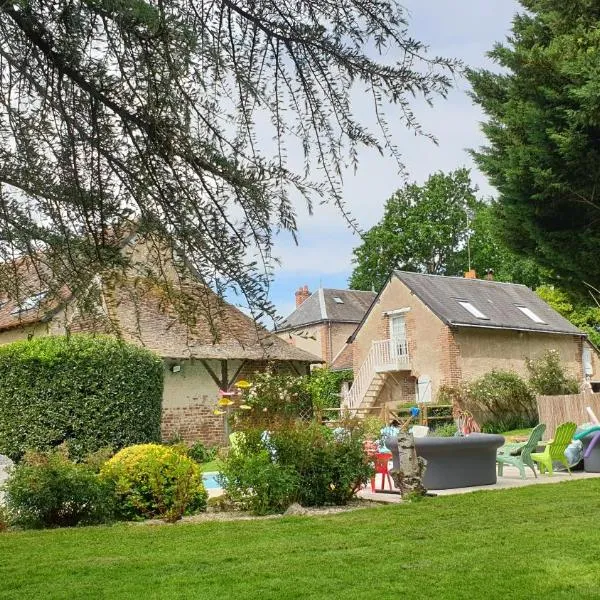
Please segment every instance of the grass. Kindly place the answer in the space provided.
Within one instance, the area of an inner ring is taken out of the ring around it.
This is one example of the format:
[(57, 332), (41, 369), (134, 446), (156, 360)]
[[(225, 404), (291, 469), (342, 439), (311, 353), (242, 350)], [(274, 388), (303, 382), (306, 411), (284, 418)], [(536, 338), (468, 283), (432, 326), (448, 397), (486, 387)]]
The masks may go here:
[(222, 598), (275, 600), (339, 598), (343, 600), (432, 599), (597, 599), (600, 552), (597, 533), (600, 527), (600, 479), (425, 499), (417, 503), (369, 509), (324, 517), (288, 517), (283, 519), (156, 526), (126, 525), (0, 534), (0, 596), (3, 600), (30, 599), (173, 599)]
[(204, 473), (218, 471), (220, 466), (220, 462), (217, 458), (215, 460), (201, 464), (201, 469)]
[(500, 435), (502, 435), (509, 441), (516, 438), (523, 438), (527, 439), (531, 433), (534, 428), (525, 428), (523, 429), (517, 429), (501, 433)]

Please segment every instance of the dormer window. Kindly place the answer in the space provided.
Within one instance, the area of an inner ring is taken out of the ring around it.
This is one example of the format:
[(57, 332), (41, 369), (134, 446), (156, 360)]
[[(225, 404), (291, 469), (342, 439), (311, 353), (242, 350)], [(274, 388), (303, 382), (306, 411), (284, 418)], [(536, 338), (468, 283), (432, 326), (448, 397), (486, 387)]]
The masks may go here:
[(482, 312), (474, 306), (474, 305), (467, 301), (457, 300), (458, 303), (473, 316), (479, 319), (486, 320), (490, 319)]
[(341, 304), (343, 304), (344, 303), (342, 299), (340, 297), (336, 296), (334, 296), (333, 299), (336, 303)]
[(35, 294), (26, 298), (19, 303), (16, 308), (11, 311), (11, 314), (17, 314), (31, 310), (38, 307), (45, 298), (48, 292), (44, 291), (37, 294)]
[(540, 324), (545, 324), (545, 321), (542, 319), (535, 313), (530, 309), (528, 307), (516, 305), (516, 309), (517, 308), (530, 319), (534, 322)]

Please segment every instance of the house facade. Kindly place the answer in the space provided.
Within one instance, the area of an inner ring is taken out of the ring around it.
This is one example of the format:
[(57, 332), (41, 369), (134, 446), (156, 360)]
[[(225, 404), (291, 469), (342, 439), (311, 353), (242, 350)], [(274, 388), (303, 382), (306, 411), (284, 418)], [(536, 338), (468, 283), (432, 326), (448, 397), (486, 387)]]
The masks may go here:
[[(145, 347), (162, 357), (164, 366), (164, 383), (162, 417), (162, 439), (180, 438), (189, 443), (199, 440), (208, 445), (222, 445), (227, 435), (225, 418), (215, 413), (220, 390), (228, 390), (239, 379), (251, 379), (254, 373), (268, 369), (298, 375), (309, 374), (310, 365), (320, 361), (319, 357), (287, 344), (196, 280), (186, 283), (186, 294), (197, 301), (193, 312), (184, 322), (165, 292), (139, 273), (129, 273), (116, 279), (112, 277), (95, 277), (99, 300), (93, 310), (81, 311), (82, 300), (64, 291), (58, 298), (46, 299), (42, 283), (33, 271), (23, 277), (28, 289), (27, 295), (15, 300), (6, 298), (0, 304), (0, 344), (41, 336), (86, 333), (100, 333), (118, 336), (125, 341)], [(132, 238), (127, 251), (135, 252), (141, 265), (153, 258), (142, 240)]]
[(546, 350), (556, 350), (568, 372), (582, 382), (592, 383), (600, 374), (598, 354), (585, 335), (545, 303), (526, 286), (468, 278), (435, 276), (397, 271), (392, 276), (348, 342), (353, 348), (354, 382), (345, 403), (351, 407), (362, 407), (409, 402), (434, 402), (441, 386), (458, 384), (481, 376), (493, 370), (509, 370), (527, 376), (526, 359), (540, 357)]
[(329, 366), (334, 369), (351, 369), (353, 365), (352, 348), (347, 341), (363, 318), (376, 296), (375, 292), (321, 288), (312, 294), (305, 285), (295, 292), (296, 308), (277, 328), (276, 333), (280, 338), (293, 346), (318, 356)]

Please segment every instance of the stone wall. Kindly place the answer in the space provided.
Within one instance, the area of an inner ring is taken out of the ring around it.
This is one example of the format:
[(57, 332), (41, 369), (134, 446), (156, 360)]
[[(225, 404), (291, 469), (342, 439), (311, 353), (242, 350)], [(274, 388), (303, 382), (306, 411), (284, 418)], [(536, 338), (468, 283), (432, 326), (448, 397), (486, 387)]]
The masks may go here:
[(175, 438), (179, 438), (186, 443), (190, 444), (196, 441), (200, 441), (207, 446), (222, 446), (227, 444), (224, 417), (220, 415), (214, 415), (213, 411), (217, 401), (203, 396), (200, 403), (193, 405), (173, 407), (163, 407), (162, 416), (162, 437), (164, 441)]

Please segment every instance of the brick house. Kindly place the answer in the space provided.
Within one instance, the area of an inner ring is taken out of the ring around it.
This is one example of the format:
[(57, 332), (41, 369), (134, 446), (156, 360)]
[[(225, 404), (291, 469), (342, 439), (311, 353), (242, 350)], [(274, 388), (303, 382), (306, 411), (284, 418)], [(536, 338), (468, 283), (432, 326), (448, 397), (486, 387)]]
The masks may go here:
[(471, 271), (470, 277), (448, 277), (395, 271), (347, 342), (353, 347), (355, 381), (345, 401), (351, 407), (367, 407), (401, 402), (434, 401), (441, 385), (453, 385), (482, 376), (493, 369), (514, 371), (523, 376), (527, 375), (526, 359), (538, 357), (549, 349), (558, 351), (567, 370), (580, 381), (591, 383), (600, 375), (600, 363), (597, 350), (588, 342), (587, 336), (556, 312), (527, 287), (523, 285), (476, 279)]
[[(51, 298), (37, 271), (29, 267), (27, 261), (21, 261), (19, 268), (22, 274), (23, 287), (18, 301), (7, 298), (0, 300), (0, 344), (43, 335), (88, 332), (116, 335), (125, 341), (145, 347), (159, 355), (164, 361), (164, 381), (162, 433), (164, 440), (179, 435), (186, 443), (200, 440), (207, 444), (222, 444), (225, 440), (225, 425), (223, 417), (214, 414), (220, 389), (227, 390), (237, 381), (269, 368), (298, 375), (309, 373), (310, 364), (320, 362), (319, 358), (283, 342), (238, 309), (226, 302), (197, 280), (185, 283), (187, 293), (198, 300), (194, 314), (184, 323), (163, 291), (140, 272), (116, 278), (96, 276), (95, 281), (99, 292), (97, 304), (91, 312), (80, 310), (81, 298), (74, 297), (65, 286)], [(142, 241), (132, 236), (124, 246), (124, 251), (138, 253), (142, 268), (151, 255)]]
[(305, 285), (295, 292), (296, 308), (277, 328), (276, 332), (279, 337), (295, 347), (300, 348), (318, 356), (329, 366), (335, 369), (352, 369), (352, 348), (346, 342), (362, 320), (376, 296), (375, 292), (351, 290), (326, 289), (322, 288), (311, 294)]

